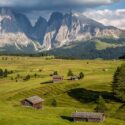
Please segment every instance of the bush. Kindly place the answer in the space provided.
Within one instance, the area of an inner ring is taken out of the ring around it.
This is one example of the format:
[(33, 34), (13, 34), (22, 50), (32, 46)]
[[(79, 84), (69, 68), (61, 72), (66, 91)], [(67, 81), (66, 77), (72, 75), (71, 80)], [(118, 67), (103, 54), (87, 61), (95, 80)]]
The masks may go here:
[(99, 96), (98, 100), (97, 101), (97, 105), (95, 109), (97, 113), (98, 112), (104, 113), (107, 109), (105, 102), (105, 101), (102, 96)]
[(35, 79), (37, 76), (36, 72), (34, 75)]
[(57, 105), (57, 101), (54, 99), (53, 98), (51, 106), (52, 105), (54, 107), (58, 106)]
[(30, 75), (26, 75), (23, 80), (26, 81), (28, 81), (30, 79)]

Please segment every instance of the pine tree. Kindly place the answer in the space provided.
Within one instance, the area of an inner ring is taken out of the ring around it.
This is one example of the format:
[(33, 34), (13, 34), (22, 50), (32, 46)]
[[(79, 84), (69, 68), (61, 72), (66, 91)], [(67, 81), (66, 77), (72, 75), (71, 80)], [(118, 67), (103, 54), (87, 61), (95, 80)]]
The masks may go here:
[(56, 71), (54, 71), (53, 75), (58, 75), (58, 72)]
[(84, 73), (82, 72), (80, 72), (79, 77), (79, 79), (83, 79), (84, 77)]
[(70, 77), (74, 75), (71, 69), (69, 69), (67, 76)]
[(2, 78), (3, 74), (4, 74), (2, 69), (0, 69), (0, 75)]
[(97, 101), (97, 107), (95, 108), (96, 112), (100, 112), (104, 113), (107, 109), (105, 102), (105, 101), (102, 96), (99, 96), (98, 100)]
[(6, 68), (4, 72), (4, 77), (7, 77), (8, 76), (8, 72)]
[(118, 67), (115, 73), (113, 78), (112, 89), (115, 96), (122, 101), (125, 102), (125, 64), (123, 64), (119, 67)]

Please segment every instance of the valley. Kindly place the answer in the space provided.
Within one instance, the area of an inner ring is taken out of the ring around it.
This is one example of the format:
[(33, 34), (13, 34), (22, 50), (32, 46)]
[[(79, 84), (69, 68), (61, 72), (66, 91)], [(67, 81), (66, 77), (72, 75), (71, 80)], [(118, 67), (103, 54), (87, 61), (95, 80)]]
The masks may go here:
[[(125, 108), (124, 103), (122, 103), (112, 96), (112, 89), (111, 87), (113, 75), (117, 67), (124, 63), (124, 60), (77, 60), (55, 59), (52, 57), (32, 57), (10, 56), (0, 56), (0, 69), (12, 71), (8, 76), (4, 78), (0, 77), (0, 125), (31, 125), (35, 124), (40, 125), (96, 125), (125, 125)], [(74, 123), (71, 119), (71, 114), (76, 111), (87, 111), (87, 112), (91, 111), (93, 112), (97, 104), (97, 100), (99, 95), (103, 96), (106, 102), (108, 109), (106, 112), (106, 120), (101, 123), (88, 123), (84, 122)], [(44, 105), (43, 103), (44, 108), (40, 110), (37, 110), (31, 107), (26, 107), (22, 106), (20, 102), (25, 98), (35, 95), (39, 96), (45, 100)], [(71, 81), (67, 80), (67, 75), (69, 68), (76, 75), (83, 71), (85, 76), (84, 79), (76, 81)], [(56, 71), (60, 74), (58, 75), (64, 76), (64, 80), (57, 83), (49, 83), (53, 78), (49, 75)], [(29, 75), (31, 79), (25, 80), (24, 79), (26, 75)], [(57, 101), (54, 106), (53, 101)]]

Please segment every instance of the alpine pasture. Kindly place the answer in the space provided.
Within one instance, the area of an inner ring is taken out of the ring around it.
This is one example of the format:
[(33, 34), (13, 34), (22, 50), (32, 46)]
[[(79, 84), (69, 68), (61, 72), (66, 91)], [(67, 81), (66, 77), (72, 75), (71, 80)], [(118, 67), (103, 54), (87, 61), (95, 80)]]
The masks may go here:
[[(0, 68), (4, 70), (13, 71), (6, 77), (0, 77), (0, 125), (125, 125), (125, 108), (124, 103), (122, 103), (113, 96), (111, 87), (112, 79), (115, 70), (116, 70), (117, 66), (121, 65), (125, 61), (113, 60), (108, 61), (104, 60), (68, 60), (56, 59), (44, 57), (31, 57), (7, 56), (6, 58), (1, 56), (0, 59)], [(72, 121), (71, 114), (76, 111), (80, 111), (93, 112), (96, 106), (96, 102), (100, 94), (105, 100), (108, 108), (106, 112), (106, 118), (104, 122), (99, 123), (79, 122), (75, 123)], [(44, 108), (40, 110), (37, 110), (31, 107), (26, 107), (22, 106), (20, 102), (25, 98), (35, 95), (39, 96), (45, 100), (44, 105), (43, 103)], [(85, 76), (83, 80), (73, 81), (68, 80), (67, 74), (69, 69), (71, 69), (73, 73), (77, 75), (81, 72), (83, 72)], [(50, 82), (53, 78), (49, 75), (56, 71), (57, 71), (59, 75), (64, 76), (63, 81), (56, 83)], [(31, 77), (25, 77), (29, 75)]]

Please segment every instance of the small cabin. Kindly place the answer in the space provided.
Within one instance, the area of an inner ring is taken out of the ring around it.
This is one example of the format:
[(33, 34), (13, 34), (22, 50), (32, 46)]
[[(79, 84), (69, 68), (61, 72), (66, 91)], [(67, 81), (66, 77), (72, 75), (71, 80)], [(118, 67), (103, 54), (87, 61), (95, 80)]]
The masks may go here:
[(77, 76), (72, 76), (71, 75), (70, 80), (75, 81), (79, 80), (79, 77)]
[(80, 121), (87, 122), (103, 122), (105, 118), (105, 117), (104, 113), (100, 113), (88, 112), (76, 112), (72, 114), (72, 119), (73, 117), (74, 122), (82, 122)]
[(21, 101), (22, 105), (26, 106), (30, 106), (36, 108), (36, 109), (40, 109), (44, 107), (42, 105), (44, 101), (44, 99), (43, 99), (38, 96), (33, 96), (28, 98), (27, 98)]
[(53, 83), (62, 81), (63, 80), (63, 76), (55, 75), (53, 77)]

